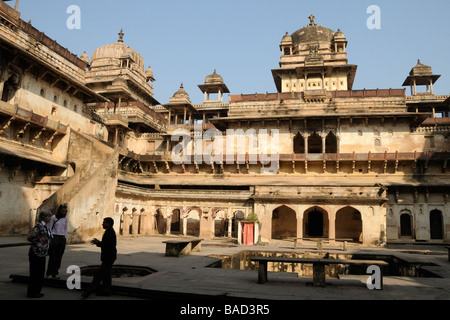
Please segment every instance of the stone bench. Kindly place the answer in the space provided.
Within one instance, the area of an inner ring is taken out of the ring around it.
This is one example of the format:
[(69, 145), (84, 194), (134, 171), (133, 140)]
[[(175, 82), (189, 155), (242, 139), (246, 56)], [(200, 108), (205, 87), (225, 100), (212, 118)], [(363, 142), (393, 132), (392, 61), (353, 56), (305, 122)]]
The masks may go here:
[[(372, 260), (354, 260), (332, 259), (301, 258), (294, 258), (272, 257), (256, 257), (249, 260), (259, 263), (258, 272), (258, 283), (262, 284), (268, 281), (267, 274), (267, 268), (268, 262), (294, 263), (305, 264), (313, 264), (313, 286), (325, 286), (325, 266), (332, 264), (357, 265), (374, 265), (382, 267), (385, 267), (389, 265), (386, 261)], [(383, 287), (383, 274), (381, 268), (381, 290)]]
[(181, 239), (179, 240), (170, 240), (164, 241), (162, 242), (166, 244), (165, 255), (166, 256), (178, 257), (181, 255), (186, 255), (191, 253), (192, 252), (199, 252), (201, 248), (201, 241), (204, 239)]

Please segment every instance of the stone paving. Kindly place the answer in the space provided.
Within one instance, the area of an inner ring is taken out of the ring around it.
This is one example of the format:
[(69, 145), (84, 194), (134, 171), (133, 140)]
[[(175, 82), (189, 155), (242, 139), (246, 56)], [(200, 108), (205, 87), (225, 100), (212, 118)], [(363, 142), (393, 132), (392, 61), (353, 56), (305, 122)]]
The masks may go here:
[[(262, 285), (257, 283), (257, 271), (241, 270), (232, 270), (207, 267), (220, 259), (216, 257), (232, 255), (245, 250), (299, 252), (316, 250), (314, 243), (303, 243), (294, 248), (292, 243), (281, 241), (268, 245), (258, 246), (239, 246), (225, 240), (204, 241), (200, 252), (178, 257), (166, 257), (164, 241), (170, 237), (118, 237), (118, 258), (115, 265), (146, 266), (158, 272), (142, 277), (113, 278), (113, 295), (109, 297), (92, 296), (88, 300), (176, 300), (185, 299), (201, 301), (222, 299), (240, 301), (247, 299), (262, 301), (301, 300), (450, 300), (450, 264), (445, 245), (390, 245), (386, 248), (370, 248), (352, 244), (348, 246), (348, 253), (363, 253), (393, 255), (406, 261), (425, 264), (423, 268), (440, 276), (440, 278), (410, 277), (400, 277), (388, 276), (384, 277), (384, 290), (369, 290), (365, 283), (369, 276), (344, 276), (339, 279), (327, 279), (326, 287), (312, 287), (312, 278), (300, 278), (294, 273), (269, 273), (269, 282)], [(24, 237), (0, 237), (0, 300), (26, 300), (26, 282), (28, 271), (27, 245)], [(47, 280), (43, 289), (44, 297), (38, 300), (80, 300), (81, 291), (66, 289), (67, 266), (74, 265), (80, 266), (99, 265), (100, 253), (99, 248), (89, 244), (67, 245), (60, 272), (62, 277), (59, 281)], [(340, 252), (343, 248), (324, 246), (324, 250), (330, 252)], [(82, 276), (82, 283), (89, 283), (93, 278)], [(14, 274), (15, 282), (11, 279)]]

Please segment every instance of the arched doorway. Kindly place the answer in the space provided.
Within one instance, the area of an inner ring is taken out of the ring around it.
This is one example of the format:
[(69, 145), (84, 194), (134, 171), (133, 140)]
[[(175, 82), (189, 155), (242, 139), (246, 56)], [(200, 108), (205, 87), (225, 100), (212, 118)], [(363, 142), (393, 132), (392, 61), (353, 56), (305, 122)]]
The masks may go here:
[(342, 238), (347, 238), (352, 239), (357, 242), (362, 242), (362, 220), (361, 213), (353, 207), (348, 206), (341, 209), (336, 213), (336, 217), (335, 228), (336, 228), (335, 235), (337, 239)]
[(411, 237), (412, 235), (412, 225), (411, 216), (409, 213), (405, 212), (406, 213), (402, 213), (400, 217), (400, 236), (403, 237)]
[(181, 232), (181, 225), (180, 220), (181, 222), (181, 216), (180, 211), (179, 209), (175, 209), (172, 211), (171, 224), (170, 229), (171, 233), (177, 234)]
[(304, 214), (304, 229), (307, 237), (319, 238), (322, 237), (328, 237), (328, 216), (327, 212), (320, 208), (316, 207), (307, 210)]
[(273, 210), (272, 215), (272, 239), (281, 239), (289, 237), (297, 237), (297, 223), (296, 212), (292, 209), (288, 207), (283, 205)]
[(443, 239), (443, 219), (442, 212), (439, 210), (434, 210), (430, 212), (430, 235), (431, 239)]
[(297, 134), (294, 138), (293, 142), (294, 148), (294, 153), (297, 154), (301, 154), (305, 153), (305, 141), (303, 136), (299, 133), (297, 133)]
[(226, 219), (224, 211), (220, 210), (216, 212), (214, 219), (214, 236), (217, 237), (225, 237), (227, 236), (228, 228), (228, 220)]
[(308, 141), (308, 153), (312, 154), (321, 153), (322, 153), (322, 139), (315, 131), (313, 134), (309, 136)]
[(331, 132), (326, 136), (325, 151), (325, 153), (337, 153), (337, 139), (335, 135)]
[(198, 237), (200, 234), (200, 227), (201, 209), (191, 209), (188, 214), (186, 224), (186, 234), (192, 236)]

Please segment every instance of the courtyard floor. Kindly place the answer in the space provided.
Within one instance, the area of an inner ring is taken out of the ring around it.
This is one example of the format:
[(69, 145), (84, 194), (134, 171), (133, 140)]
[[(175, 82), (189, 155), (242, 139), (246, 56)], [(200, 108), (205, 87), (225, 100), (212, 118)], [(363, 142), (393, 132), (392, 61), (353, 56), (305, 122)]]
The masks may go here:
[[(288, 301), (313, 300), (450, 300), (450, 263), (445, 245), (392, 244), (385, 248), (372, 248), (350, 243), (347, 248), (348, 253), (358, 254), (365, 253), (383, 255), (391, 255), (412, 263), (423, 264), (424, 268), (440, 277), (412, 277), (384, 276), (384, 290), (369, 290), (365, 284), (369, 276), (343, 276), (339, 279), (327, 279), (325, 287), (312, 287), (312, 278), (301, 278), (293, 273), (269, 273), (269, 282), (262, 284), (257, 283), (257, 271), (247, 270), (233, 270), (208, 267), (219, 260), (218, 256), (233, 255), (245, 250), (295, 252), (313, 252), (317, 249), (315, 243), (305, 242), (294, 248), (293, 242), (281, 241), (259, 246), (244, 246), (235, 244), (225, 239), (204, 241), (200, 252), (178, 257), (166, 257), (164, 241), (175, 237), (155, 236), (157, 237), (118, 237), (118, 258), (114, 265), (122, 265), (148, 267), (158, 272), (146, 276), (117, 278), (113, 278), (113, 293), (110, 297), (92, 296), (87, 300), (147, 300), (158, 301), (163, 300), (212, 301), (216, 300), (237, 301)], [(24, 237), (0, 237), (0, 300), (26, 300), (26, 284), (28, 273), (28, 246)], [(81, 290), (67, 290), (66, 280), (71, 274), (66, 273), (68, 266), (75, 265), (80, 267), (100, 264), (100, 249), (90, 244), (67, 245), (62, 264), (60, 281), (46, 280), (43, 290), (44, 296), (40, 300), (80, 300)], [(323, 250), (331, 253), (342, 252), (342, 247), (324, 245)], [(91, 277), (82, 276), (83, 285), (91, 282)]]

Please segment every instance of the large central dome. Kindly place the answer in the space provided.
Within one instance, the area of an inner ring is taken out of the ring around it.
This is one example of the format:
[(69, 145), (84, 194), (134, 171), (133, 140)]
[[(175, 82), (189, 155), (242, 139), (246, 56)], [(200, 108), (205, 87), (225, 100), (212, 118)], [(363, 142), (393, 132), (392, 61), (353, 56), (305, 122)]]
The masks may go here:
[(331, 42), (337, 32), (322, 26), (317, 25), (314, 21), (315, 18), (312, 14), (309, 18), (311, 23), (307, 26), (300, 29), (296, 31), (291, 35), (293, 44), (296, 45), (303, 43)]
[(114, 65), (118, 64), (118, 60), (122, 59), (127, 56), (131, 58), (139, 67), (143, 72), (145, 68), (144, 60), (140, 54), (136, 51), (132, 49), (127, 45), (123, 43), (123, 33), (121, 29), (119, 40), (115, 43), (108, 45), (103, 46), (95, 50), (91, 58), (91, 67), (102, 66), (106, 64), (110, 64)]

